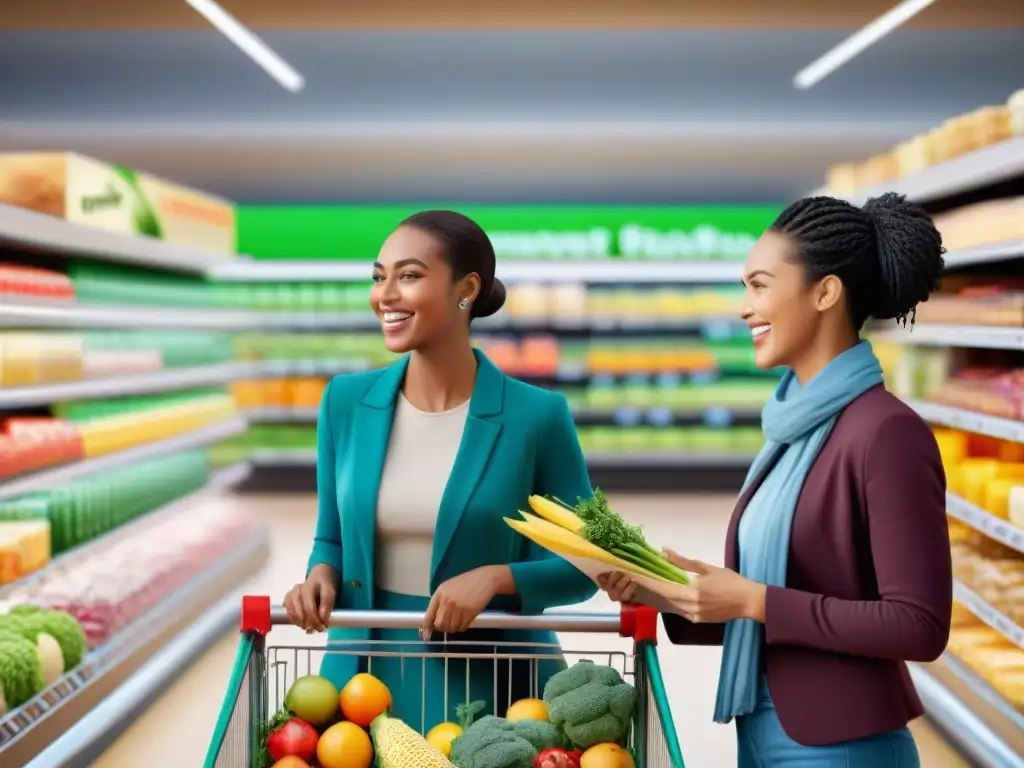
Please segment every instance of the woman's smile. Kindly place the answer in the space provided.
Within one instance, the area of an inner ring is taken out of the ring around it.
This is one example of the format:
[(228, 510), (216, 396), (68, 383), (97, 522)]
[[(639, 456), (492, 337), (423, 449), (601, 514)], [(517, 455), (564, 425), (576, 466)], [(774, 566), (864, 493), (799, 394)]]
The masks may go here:
[(767, 341), (767, 337), (772, 328), (770, 324), (751, 325), (751, 331), (753, 343), (755, 347), (760, 346)]
[(396, 333), (408, 326), (415, 313), (404, 311), (382, 311), (381, 316), (382, 328), (385, 333)]

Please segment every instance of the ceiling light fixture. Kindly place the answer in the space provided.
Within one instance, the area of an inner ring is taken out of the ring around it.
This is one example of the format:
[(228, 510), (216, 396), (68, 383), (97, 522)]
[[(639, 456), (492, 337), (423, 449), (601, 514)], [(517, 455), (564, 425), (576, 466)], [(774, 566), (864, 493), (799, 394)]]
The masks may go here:
[(802, 90), (810, 88), (919, 13), (936, 1), (934, 0), (905, 0), (847, 38), (834, 48), (797, 73), (794, 79), (795, 87)]
[(208, 21), (213, 26), (260, 66), (283, 87), (292, 92), (300, 92), (305, 86), (305, 78), (284, 60), (261, 39), (237, 20), (214, 0), (185, 0), (188, 4)]

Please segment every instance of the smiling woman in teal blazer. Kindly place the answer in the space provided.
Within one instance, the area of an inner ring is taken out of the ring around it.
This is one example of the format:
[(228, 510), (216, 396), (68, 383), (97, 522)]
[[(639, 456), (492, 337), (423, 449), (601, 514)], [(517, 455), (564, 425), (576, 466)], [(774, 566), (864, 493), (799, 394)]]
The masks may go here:
[[(451, 212), (425, 212), (406, 220), (386, 242), (375, 266), (372, 305), (381, 319), (389, 349), (408, 353), (387, 368), (333, 378), (324, 394), (318, 424), (318, 522), (306, 581), (290, 591), (284, 602), (292, 621), (308, 630), (321, 630), (331, 609), (406, 610), (426, 613), (424, 632), (479, 644), (473, 651), (492, 653), (495, 643), (519, 642), (544, 645), (557, 643), (553, 633), (465, 631), (478, 612), (487, 609), (532, 614), (585, 601), (596, 592), (596, 586), (575, 568), (510, 529), (501, 518), (517, 516), (531, 494), (550, 494), (569, 501), (593, 496), (572, 416), (563, 395), (510, 379), (469, 343), (469, 319), (495, 313), (504, 301), (504, 289), (494, 277), (494, 254), (487, 236), (471, 220)], [(483, 700), (500, 713), (511, 700), (538, 695), (558, 664), (545, 662), (537, 668), (527, 662), (496, 666), (492, 659), (472, 662), (467, 679), (465, 661), (399, 659), (328, 653), (320, 671), (340, 687), (356, 672), (368, 670), (388, 684), (395, 701), (394, 712), (418, 729), (454, 718), (454, 706), (468, 700)], [(376, 641), (406, 642), (408, 653), (424, 652), (417, 631), (345, 629), (330, 629), (329, 640), (350, 651), (372, 649)]]

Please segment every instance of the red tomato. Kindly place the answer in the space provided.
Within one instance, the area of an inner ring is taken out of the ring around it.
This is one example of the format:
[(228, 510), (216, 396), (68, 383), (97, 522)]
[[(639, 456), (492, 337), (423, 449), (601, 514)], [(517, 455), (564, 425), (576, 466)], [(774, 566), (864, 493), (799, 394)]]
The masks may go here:
[(559, 748), (547, 748), (540, 752), (534, 763), (534, 768), (580, 768), (579, 757), (579, 751), (573, 751), (572, 752)]
[(316, 730), (310, 725), (296, 718), (292, 718), (269, 734), (267, 741), (267, 750), (272, 760), (278, 761), (288, 756), (298, 757), (307, 762), (311, 762), (316, 753), (319, 736)]

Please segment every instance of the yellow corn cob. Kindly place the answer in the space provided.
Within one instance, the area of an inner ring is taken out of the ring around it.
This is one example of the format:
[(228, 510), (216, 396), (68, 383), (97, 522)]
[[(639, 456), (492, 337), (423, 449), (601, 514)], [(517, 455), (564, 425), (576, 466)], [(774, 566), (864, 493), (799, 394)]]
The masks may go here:
[(507, 518), (503, 518), (506, 523), (515, 530), (541, 546), (558, 555), (584, 558), (603, 563), (613, 569), (640, 575), (651, 579), (667, 581), (603, 550), (579, 536), (568, 531), (554, 524), (524, 512), (520, 511), (524, 520), (520, 521)]
[(528, 500), (530, 506), (535, 513), (546, 520), (559, 526), (573, 533), (578, 534), (582, 532), (584, 525), (583, 521), (575, 514), (557, 503), (538, 495), (531, 495)]
[(423, 737), (401, 720), (384, 713), (380, 715), (371, 723), (370, 732), (379, 768), (454, 768), (453, 764), (438, 751), (431, 746)]

